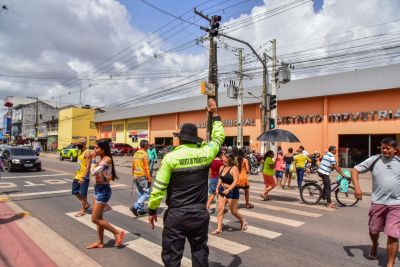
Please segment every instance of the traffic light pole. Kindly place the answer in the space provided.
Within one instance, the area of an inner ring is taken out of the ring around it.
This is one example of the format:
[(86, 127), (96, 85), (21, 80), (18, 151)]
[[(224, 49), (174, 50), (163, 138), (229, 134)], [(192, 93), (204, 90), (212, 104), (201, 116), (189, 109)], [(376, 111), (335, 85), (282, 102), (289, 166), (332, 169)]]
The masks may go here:
[(237, 115), (238, 117), (237, 124), (238, 129), (237, 134), (238, 132), (237, 141), (237, 145), (239, 148), (243, 147), (243, 80), (243, 58), (242, 53), (243, 49), (239, 49), (239, 80), (238, 101), (238, 105), (237, 110), (238, 114)]

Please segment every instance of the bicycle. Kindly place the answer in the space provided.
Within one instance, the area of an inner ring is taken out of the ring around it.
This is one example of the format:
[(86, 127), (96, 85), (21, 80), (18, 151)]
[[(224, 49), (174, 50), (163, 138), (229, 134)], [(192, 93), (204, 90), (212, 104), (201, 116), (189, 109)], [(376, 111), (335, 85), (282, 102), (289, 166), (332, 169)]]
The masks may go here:
[[(315, 205), (319, 203), (323, 197), (323, 190), (322, 188), (323, 184), (321, 179), (319, 184), (317, 180), (303, 179), (306, 183), (301, 187), (300, 192), (300, 196), (303, 202), (309, 205)], [(359, 200), (354, 196), (354, 187), (349, 185), (347, 191), (345, 192), (340, 191), (339, 188), (342, 179), (347, 179), (348, 183), (351, 184), (351, 178), (346, 177), (342, 177), (341, 179), (335, 182), (331, 183), (331, 192), (335, 192), (335, 197), (340, 206), (346, 207), (350, 207), (357, 204)]]

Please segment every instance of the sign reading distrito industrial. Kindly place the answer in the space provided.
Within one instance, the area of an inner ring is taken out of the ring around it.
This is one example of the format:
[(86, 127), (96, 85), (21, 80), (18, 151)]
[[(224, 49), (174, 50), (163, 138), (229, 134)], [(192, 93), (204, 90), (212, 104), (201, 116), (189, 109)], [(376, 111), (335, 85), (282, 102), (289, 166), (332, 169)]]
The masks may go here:
[[(357, 121), (362, 120), (360, 121), (379, 120), (394, 120), (400, 118), (400, 109), (398, 109), (394, 112), (391, 110), (384, 110), (364, 112), (354, 112), (332, 113), (328, 114), (328, 122), (338, 122)], [(314, 123), (318, 123), (323, 122), (324, 116), (320, 114), (315, 115), (305, 115), (289, 116), (277, 117), (277, 124), (285, 124)]]

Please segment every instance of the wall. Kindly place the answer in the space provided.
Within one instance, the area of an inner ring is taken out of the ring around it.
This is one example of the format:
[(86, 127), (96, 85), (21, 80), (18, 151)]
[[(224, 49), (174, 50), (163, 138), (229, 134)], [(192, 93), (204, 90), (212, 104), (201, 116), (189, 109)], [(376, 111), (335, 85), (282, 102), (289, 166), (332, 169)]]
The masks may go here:
[(72, 116), (73, 112), (72, 107), (68, 109), (60, 110), (59, 112), (59, 116), (58, 137), (58, 147), (59, 149), (65, 147), (71, 143), (72, 133)]
[[(346, 121), (329, 121), (329, 114), (347, 113), (368, 112), (391, 110), (394, 112), (400, 108), (400, 89), (389, 90), (352, 94), (297, 100), (283, 101), (278, 102), (279, 112), (278, 117), (314, 114), (319, 114), (323, 115), (324, 119), (322, 123), (305, 123), (285, 125), (279, 125), (279, 128), (285, 129), (294, 133), (301, 141), (308, 152), (320, 151), (321, 152), (325, 151), (329, 145), (334, 145), (338, 147), (338, 136), (344, 134), (400, 134), (400, 118), (396, 119), (386, 119), (378, 120), (376, 113), (373, 118), (369, 112), (370, 119), (366, 121), (361, 120), (353, 121), (350, 119)], [(282, 147), (286, 150), (291, 144), (282, 144)], [(292, 144), (296, 148), (301, 144)]]
[(71, 141), (74, 142), (79, 141), (80, 138), (86, 138), (88, 145), (93, 145), (96, 139), (98, 134), (96, 126), (94, 122), (94, 115), (96, 111), (94, 109), (76, 108), (72, 108), (72, 113), (73, 117), (72, 122), (72, 134)]

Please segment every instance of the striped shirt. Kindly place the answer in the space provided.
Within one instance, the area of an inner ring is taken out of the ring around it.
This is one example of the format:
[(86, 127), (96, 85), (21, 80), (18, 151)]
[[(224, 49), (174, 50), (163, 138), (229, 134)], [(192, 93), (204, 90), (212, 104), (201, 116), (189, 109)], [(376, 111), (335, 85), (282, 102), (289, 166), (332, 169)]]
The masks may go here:
[(330, 152), (327, 153), (327, 154), (323, 156), (322, 160), (319, 167), (318, 172), (322, 174), (328, 175), (332, 172), (334, 168), (333, 167), (336, 163), (336, 159), (334, 155)]

